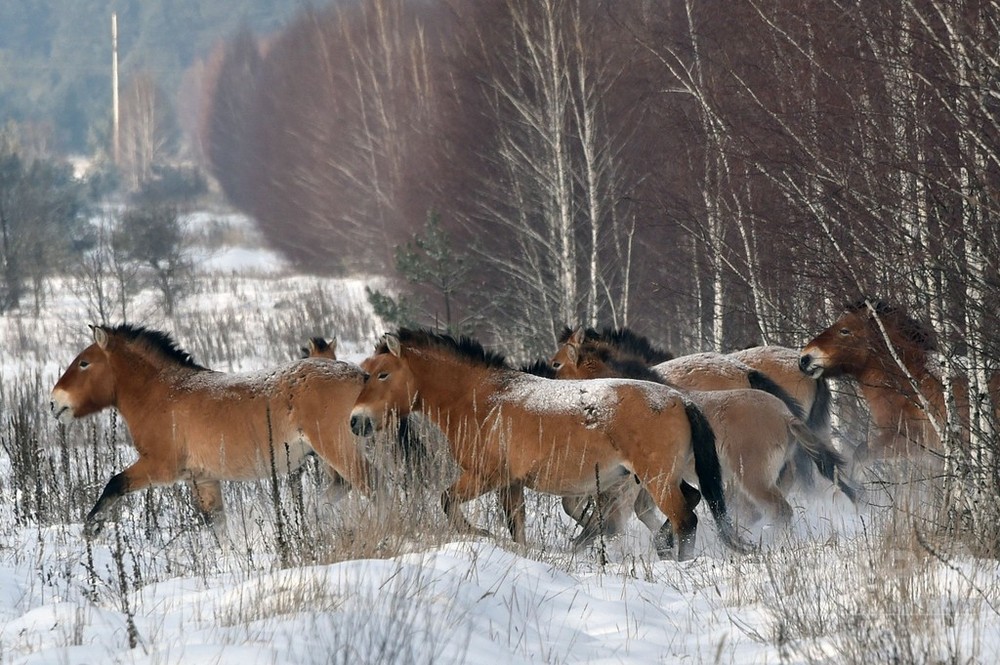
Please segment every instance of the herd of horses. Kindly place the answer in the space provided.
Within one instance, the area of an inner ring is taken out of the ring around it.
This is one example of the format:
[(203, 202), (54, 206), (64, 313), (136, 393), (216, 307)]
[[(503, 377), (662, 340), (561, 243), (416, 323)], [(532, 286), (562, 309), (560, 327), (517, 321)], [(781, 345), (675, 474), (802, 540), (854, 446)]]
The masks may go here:
[(634, 513), (653, 533), (659, 556), (693, 557), (698, 505), (704, 498), (724, 544), (740, 553), (755, 549), (741, 525), (765, 518), (780, 527), (792, 517), (787, 495), (794, 486), (812, 487), (817, 472), (853, 502), (860, 493), (848, 474), (849, 459), (831, 443), (829, 378), (854, 377), (870, 409), (873, 434), (850, 457), (916, 456), (938, 452), (941, 442), (931, 421), (944, 415), (944, 386), (927, 365), (933, 336), (899, 307), (865, 299), (848, 306), (840, 318), (799, 350), (770, 345), (727, 354), (703, 353), (674, 358), (629, 330), (565, 329), (552, 359), (517, 368), (473, 339), (404, 328), (386, 334), (360, 366), (336, 359), (336, 344), (314, 337), (297, 361), (257, 373), (227, 374), (201, 367), (166, 334), (134, 325), (92, 326), (93, 342), (72, 361), (51, 392), (51, 412), (64, 423), (110, 408), (118, 409), (128, 428), (139, 459), (109, 481), (84, 521), (84, 536), (97, 536), (115, 504), (125, 495), (151, 486), (188, 482), (200, 514), (210, 523), (224, 517), (221, 481), (262, 478), (297, 469), (310, 452), (320, 456), (332, 474), (331, 491), (351, 487), (377, 501), (386, 489), (385, 475), (366, 457), (365, 437), (398, 421), (397, 438), (410, 450), (416, 440), (406, 423), (414, 411), (440, 428), (461, 473), (440, 497), (443, 510), (451, 526), (465, 533), (486, 533), (468, 522), (460, 505), (495, 491), (514, 541), (525, 543), (525, 488), (562, 497), (564, 510), (581, 525), (573, 546), (580, 549), (599, 535), (619, 533)]

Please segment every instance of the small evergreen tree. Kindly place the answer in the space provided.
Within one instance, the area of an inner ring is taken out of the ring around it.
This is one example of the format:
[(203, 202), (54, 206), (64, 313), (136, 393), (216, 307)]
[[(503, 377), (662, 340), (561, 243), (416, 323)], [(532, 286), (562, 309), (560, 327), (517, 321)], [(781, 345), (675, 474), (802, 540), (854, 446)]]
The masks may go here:
[(387, 322), (396, 325), (414, 325), (419, 310), (437, 325), (451, 332), (462, 325), (455, 321), (453, 309), (455, 297), (466, 287), (470, 271), (468, 257), (463, 253), (455, 251), (448, 233), (442, 228), (439, 214), (432, 210), (421, 233), (414, 235), (410, 241), (396, 248), (395, 261), (397, 272), (410, 284), (428, 289), (440, 297), (444, 312), (443, 322), (436, 308), (432, 311), (420, 296), (412, 293), (401, 297), (399, 301), (377, 290), (367, 289), (368, 299), (376, 313)]

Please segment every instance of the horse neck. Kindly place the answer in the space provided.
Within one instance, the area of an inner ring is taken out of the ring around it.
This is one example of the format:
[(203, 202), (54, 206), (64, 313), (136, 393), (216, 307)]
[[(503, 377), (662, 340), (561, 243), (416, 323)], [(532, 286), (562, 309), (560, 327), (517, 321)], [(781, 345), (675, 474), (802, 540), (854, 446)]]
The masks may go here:
[(463, 429), (469, 426), (469, 418), (485, 417), (489, 408), (486, 401), (495, 390), (495, 385), (490, 380), (490, 375), (498, 370), (467, 363), (443, 354), (425, 352), (418, 354), (412, 354), (409, 361), (417, 395), (417, 408), (436, 424), (453, 442)]
[(158, 361), (143, 353), (128, 349), (111, 354), (109, 359), (115, 378), (115, 406), (126, 420), (139, 413), (148, 414), (160, 408), (154, 405), (163, 399), (163, 395), (182, 378), (198, 370), (165, 361)]
[(891, 357), (870, 362), (858, 377), (862, 393), (873, 408), (873, 415), (881, 426), (897, 426), (901, 414), (912, 418), (921, 419), (926, 417), (923, 408), (923, 400), (916, 394), (918, 390), (923, 397), (938, 414), (944, 414), (944, 389), (940, 381), (926, 368), (924, 355), (902, 354), (898, 355), (903, 361), (907, 372), (899, 368)]

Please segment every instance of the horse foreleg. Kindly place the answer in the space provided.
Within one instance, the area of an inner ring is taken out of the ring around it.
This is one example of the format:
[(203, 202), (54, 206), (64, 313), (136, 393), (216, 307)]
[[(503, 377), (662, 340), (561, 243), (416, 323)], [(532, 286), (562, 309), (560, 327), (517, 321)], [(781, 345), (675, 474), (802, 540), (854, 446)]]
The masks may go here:
[(474, 527), (465, 517), (460, 508), (461, 504), (471, 500), (495, 488), (486, 486), (481, 478), (464, 471), (461, 476), (447, 489), (442, 494), (441, 501), (443, 510), (453, 528), (463, 533), (469, 533), (481, 536), (489, 536), (490, 534), (487, 530)]
[(188, 481), (196, 506), (206, 524), (218, 527), (225, 519), (221, 482), (217, 480), (193, 479)]
[(178, 474), (175, 469), (163, 464), (161, 461), (148, 458), (141, 458), (124, 471), (112, 477), (106, 485), (97, 502), (88, 514), (84, 522), (83, 533), (85, 537), (92, 538), (99, 534), (110, 510), (127, 494), (152, 486), (170, 484), (178, 479)]
[(526, 545), (525, 529), (526, 515), (525, 517), (524, 483), (519, 481), (498, 490), (498, 499), (506, 517), (508, 529), (512, 536), (514, 542), (522, 545)]

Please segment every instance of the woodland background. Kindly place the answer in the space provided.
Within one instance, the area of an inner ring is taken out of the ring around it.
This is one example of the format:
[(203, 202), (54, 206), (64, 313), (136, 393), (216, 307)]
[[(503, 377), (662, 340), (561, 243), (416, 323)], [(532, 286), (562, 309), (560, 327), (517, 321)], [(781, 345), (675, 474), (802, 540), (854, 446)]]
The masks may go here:
[[(178, 3), (37, 3), (4, 6), (0, 106), (10, 120), (4, 143), (23, 171), (43, 157), (87, 149), (103, 165), (90, 190), (144, 193), (160, 181), (189, 183), (207, 174), (229, 204), (253, 217), (269, 243), (300, 269), (326, 275), (384, 275), (396, 278), (395, 288), (371, 295), (386, 319), (477, 333), (516, 356), (547, 353), (564, 325), (629, 325), (677, 353), (774, 342), (798, 347), (848, 302), (863, 296), (886, 298), (934, 327), (945, 373), (969, 375), (981, 403), (997, 359), (997, 245), (1000, 7), (988, 0), (902, 0), (891, 2), (500, 0), (360, 0), (316, 7), (247, 0), (232, 6), (190, 0)], [(118, 11), (122, 54), (122, 155), (115, 166), (100, 158), (107, 150), (111, 9)], [(56, 237), (75, 239), (67, 254), (94, 245), (93, 235), (75, 228), (34, 243), (40, 268)]]

